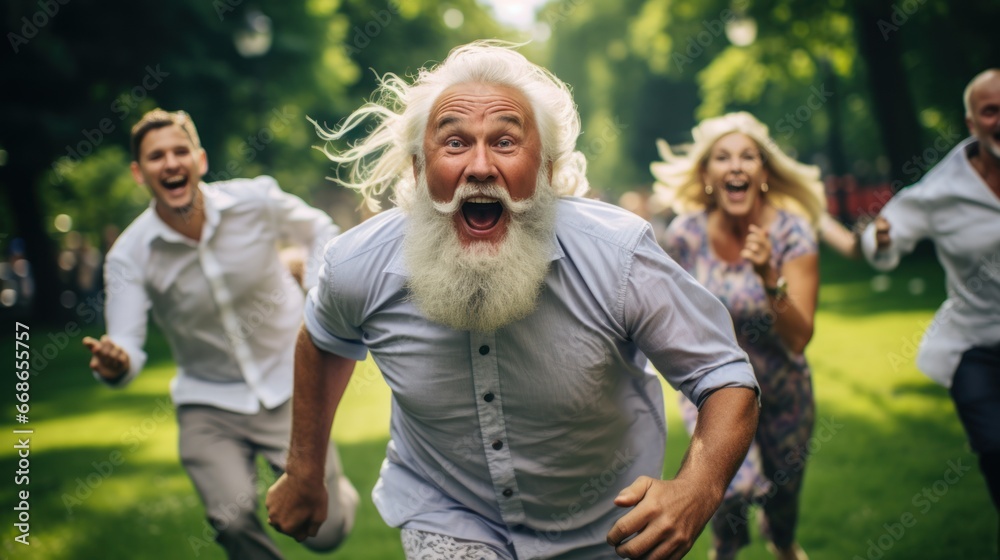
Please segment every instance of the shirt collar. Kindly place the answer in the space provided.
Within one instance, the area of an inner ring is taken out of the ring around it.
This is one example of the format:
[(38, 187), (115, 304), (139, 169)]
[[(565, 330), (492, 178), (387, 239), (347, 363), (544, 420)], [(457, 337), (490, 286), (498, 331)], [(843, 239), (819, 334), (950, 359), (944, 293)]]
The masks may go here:
[[(230, 208), (235, 204), (236, 198), (226, 191), (218, 188), (215, 184), (209, 184), (201, 182), (198, 187), (202, 194), (202, 198), (206, 220), (203, 231), (202, 240), (210, 239), (218, 225), (221, 217), (221, 212)], [(197, 242), (181, 234), (165, 223), (156, 211), (156, 199), (151, 199), (149, 205), (149, 211), (151, 215), (150, 242), (159, 239), (173, 243), (181, 243), (196, 246)]]

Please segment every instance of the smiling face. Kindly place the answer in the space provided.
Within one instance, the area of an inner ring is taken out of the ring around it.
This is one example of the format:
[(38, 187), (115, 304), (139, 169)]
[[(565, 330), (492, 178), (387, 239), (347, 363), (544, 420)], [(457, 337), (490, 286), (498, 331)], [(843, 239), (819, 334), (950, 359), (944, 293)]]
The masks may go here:
[(768, 178), (760, 150), (754, 140), (742, 133), (732, 133), (718, 139), (709, 151), (702, 175), (703, 184), (713, 186), (713, 196), (718, 208), (732, 216), (745, 216), (750, 214), (762, 200), (761, 186)]
[[(514, 209), (509, 206), (534, 196), (539, 171), (542, 166), (542, 143), (530, 104), (521, 91), (505, 86), (474, 83), (454, 85), (445, 90), (436, 101), (430, 113), (423, 141), (424, 171), (431, 199), (440, 206), (455, 210), (453, 217), (454, 226), (463, 246), (483, 242), (496, 245), (504, 239)], [(494, 187), (508, 193), (509, 202), (504, 202), (497, 192), (489, 192)]]
[(974, 85), (970, 92), (969, 103), (970, 115), (965, 119), (970, 133), (978, 139), (981, 147), (995, 159), (1000, 161), (1000, 72), (996, 72)]
[(195, 146), (189, 135), (179, 125), (173, 124), (148, 131), (142, 139), (137, 155), (137, 161), (133, 161), (131, 167), (134, 178), (138, 183), (147, 185), (156, 202), (156, 210), (162, 216), (169, 211), (177, 213), (187, 212), (197, 207), (197, 198), (200, 194), (198, 187), (202, 177), (207, 170), (207, 158), (203, 150)]

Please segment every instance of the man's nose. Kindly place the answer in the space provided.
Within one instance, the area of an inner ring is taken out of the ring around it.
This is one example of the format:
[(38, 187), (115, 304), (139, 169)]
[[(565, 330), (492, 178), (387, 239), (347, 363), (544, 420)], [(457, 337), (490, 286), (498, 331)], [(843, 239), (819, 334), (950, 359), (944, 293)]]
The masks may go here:
[(497, 176), (497, 172), (494, 161), (494, 156), (487, 145), (478, 142), (473, 149), (471, 156), (472, 158), (467, 167), (465, 175), (468, 182), (478, 182), (482, 183), (491, 182), (495, 180)]
[(179, 166), (180, 162), (179, 158), (175, 155), (169, 153), (165, 155), (165, 164), (168, 169), (173, 169)]

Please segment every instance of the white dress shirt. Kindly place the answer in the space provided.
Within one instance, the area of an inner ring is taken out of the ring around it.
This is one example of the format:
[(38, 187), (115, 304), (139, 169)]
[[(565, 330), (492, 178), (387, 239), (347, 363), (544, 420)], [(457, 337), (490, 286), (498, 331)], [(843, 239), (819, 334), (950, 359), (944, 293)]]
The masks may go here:
[(283, 403), (291, 396), (294, 343), (301, 320), (304, 297), (299, 286), (278, 259), (278, 242), (297, 243), (309, 250), (305, 280), (315, 279), (318, 259), (326, 242), (340, 231), (327, 214), (282, 191), (272, 177), (256, 177), (201, 185), (206, 219), (200, 241), (194, 241), (166, 225), (155, 212), (153, 203), (124, 231), (109, 252), (105, 266), (107, 335), (130, 355), (130, 370), (115, 386), (126, 384), (143, 368), (147, 357), (144, 351), (148, 311), (165, 334), (177, 365), (178, 373), (171, 383), (171, 394), (175, 404), (203, 404), (245, 414), (257, 413), (261, 405), (270, 409)]
[(897, 267), (901, 255), (911, 252), (918, 241), (927, 237), (934, 242), (938, 258), (946, 274), (947, 299), (940, 307), (922, 339), (917, 358), (917, 365), (922, 372), (949, 388), (963, 352), (975, 346), (994, 346), (1000, 343), (1000, 200), (971, 165), (968, 157), (978, 149), (978, 142), (971, 137), (958, 145), (918, 183), (901, 191), (888, 202), (881, 213), (890, 224), (891, 246), (876, 253), (875, 224), (870, 224), (862, 239), (862, 250), (875, 269), (886, 271)]
[(570, 551), (579, 559), (594, 557), (579, 551), (587, 547), (600, 559), (614, 555), (604, 542), (608, 529), (626, 511), (613, 505), (614, 495), (641, 475), (662, 476), (666, 430), (660, 381), (644, 369), (647, 355), (667, 380), (698, 404), (720, 387), (758, 387), (745, 353), (737, 346), (730, 316), (720, 302), (677, 265), (658, 247), (648, 223), (628, 212), (597, 201), (564, 198), (559, 201), (552, 259), (535, 312), (492, 333), (457, 331), (426, 319), (410, 299), (402, 247), (408, 217), (397, 209), (380, 214), (329, 243), (319, 281), (306, 300), (306, 326), (319, 348), (348, 358), (363, 359), (369, 350), (392, 391), (391, 440), (373, 498), (386, 523), (514, 548), (518, 558), (548, 558)]

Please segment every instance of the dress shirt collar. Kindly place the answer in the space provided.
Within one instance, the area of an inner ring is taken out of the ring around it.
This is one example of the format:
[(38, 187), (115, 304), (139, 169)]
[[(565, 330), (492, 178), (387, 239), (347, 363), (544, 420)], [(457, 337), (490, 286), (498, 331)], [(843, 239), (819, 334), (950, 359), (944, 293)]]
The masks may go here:
[(983, 187), (977, 191), (989, 204), (994, 206), (1000, 203), (1000, 198), (993, 191), (989, 185), (972, 164), (971, 158), (978, 154), (981, 149), (978, 139), (973, 137), (962, 142), (956, 151), (960, 152), (958, 155), (961, 160), (958, 164), (962, 166), (962, 171), (972, 176), (978, 185)]
[[(236, 198), (229, 193), (217, 188), (212, 185), (201, 182), (199, 188), (202, 194), (205, 216), (205, 222), (201, 238), (203, 241), (211, 238), (219, 223), (222, 211), (229, 209), (237, 202)], [(150, 199), (149, 210), (151, 214), (151, 224), (149, 229), (147, 242), (151, 243), (158, 238), (171, 243), (180, 243), (192, 246), (197, 246), (199, 242), (193, 240), (183, 235), (165, 223), (156, 211), (156, 199)]]

